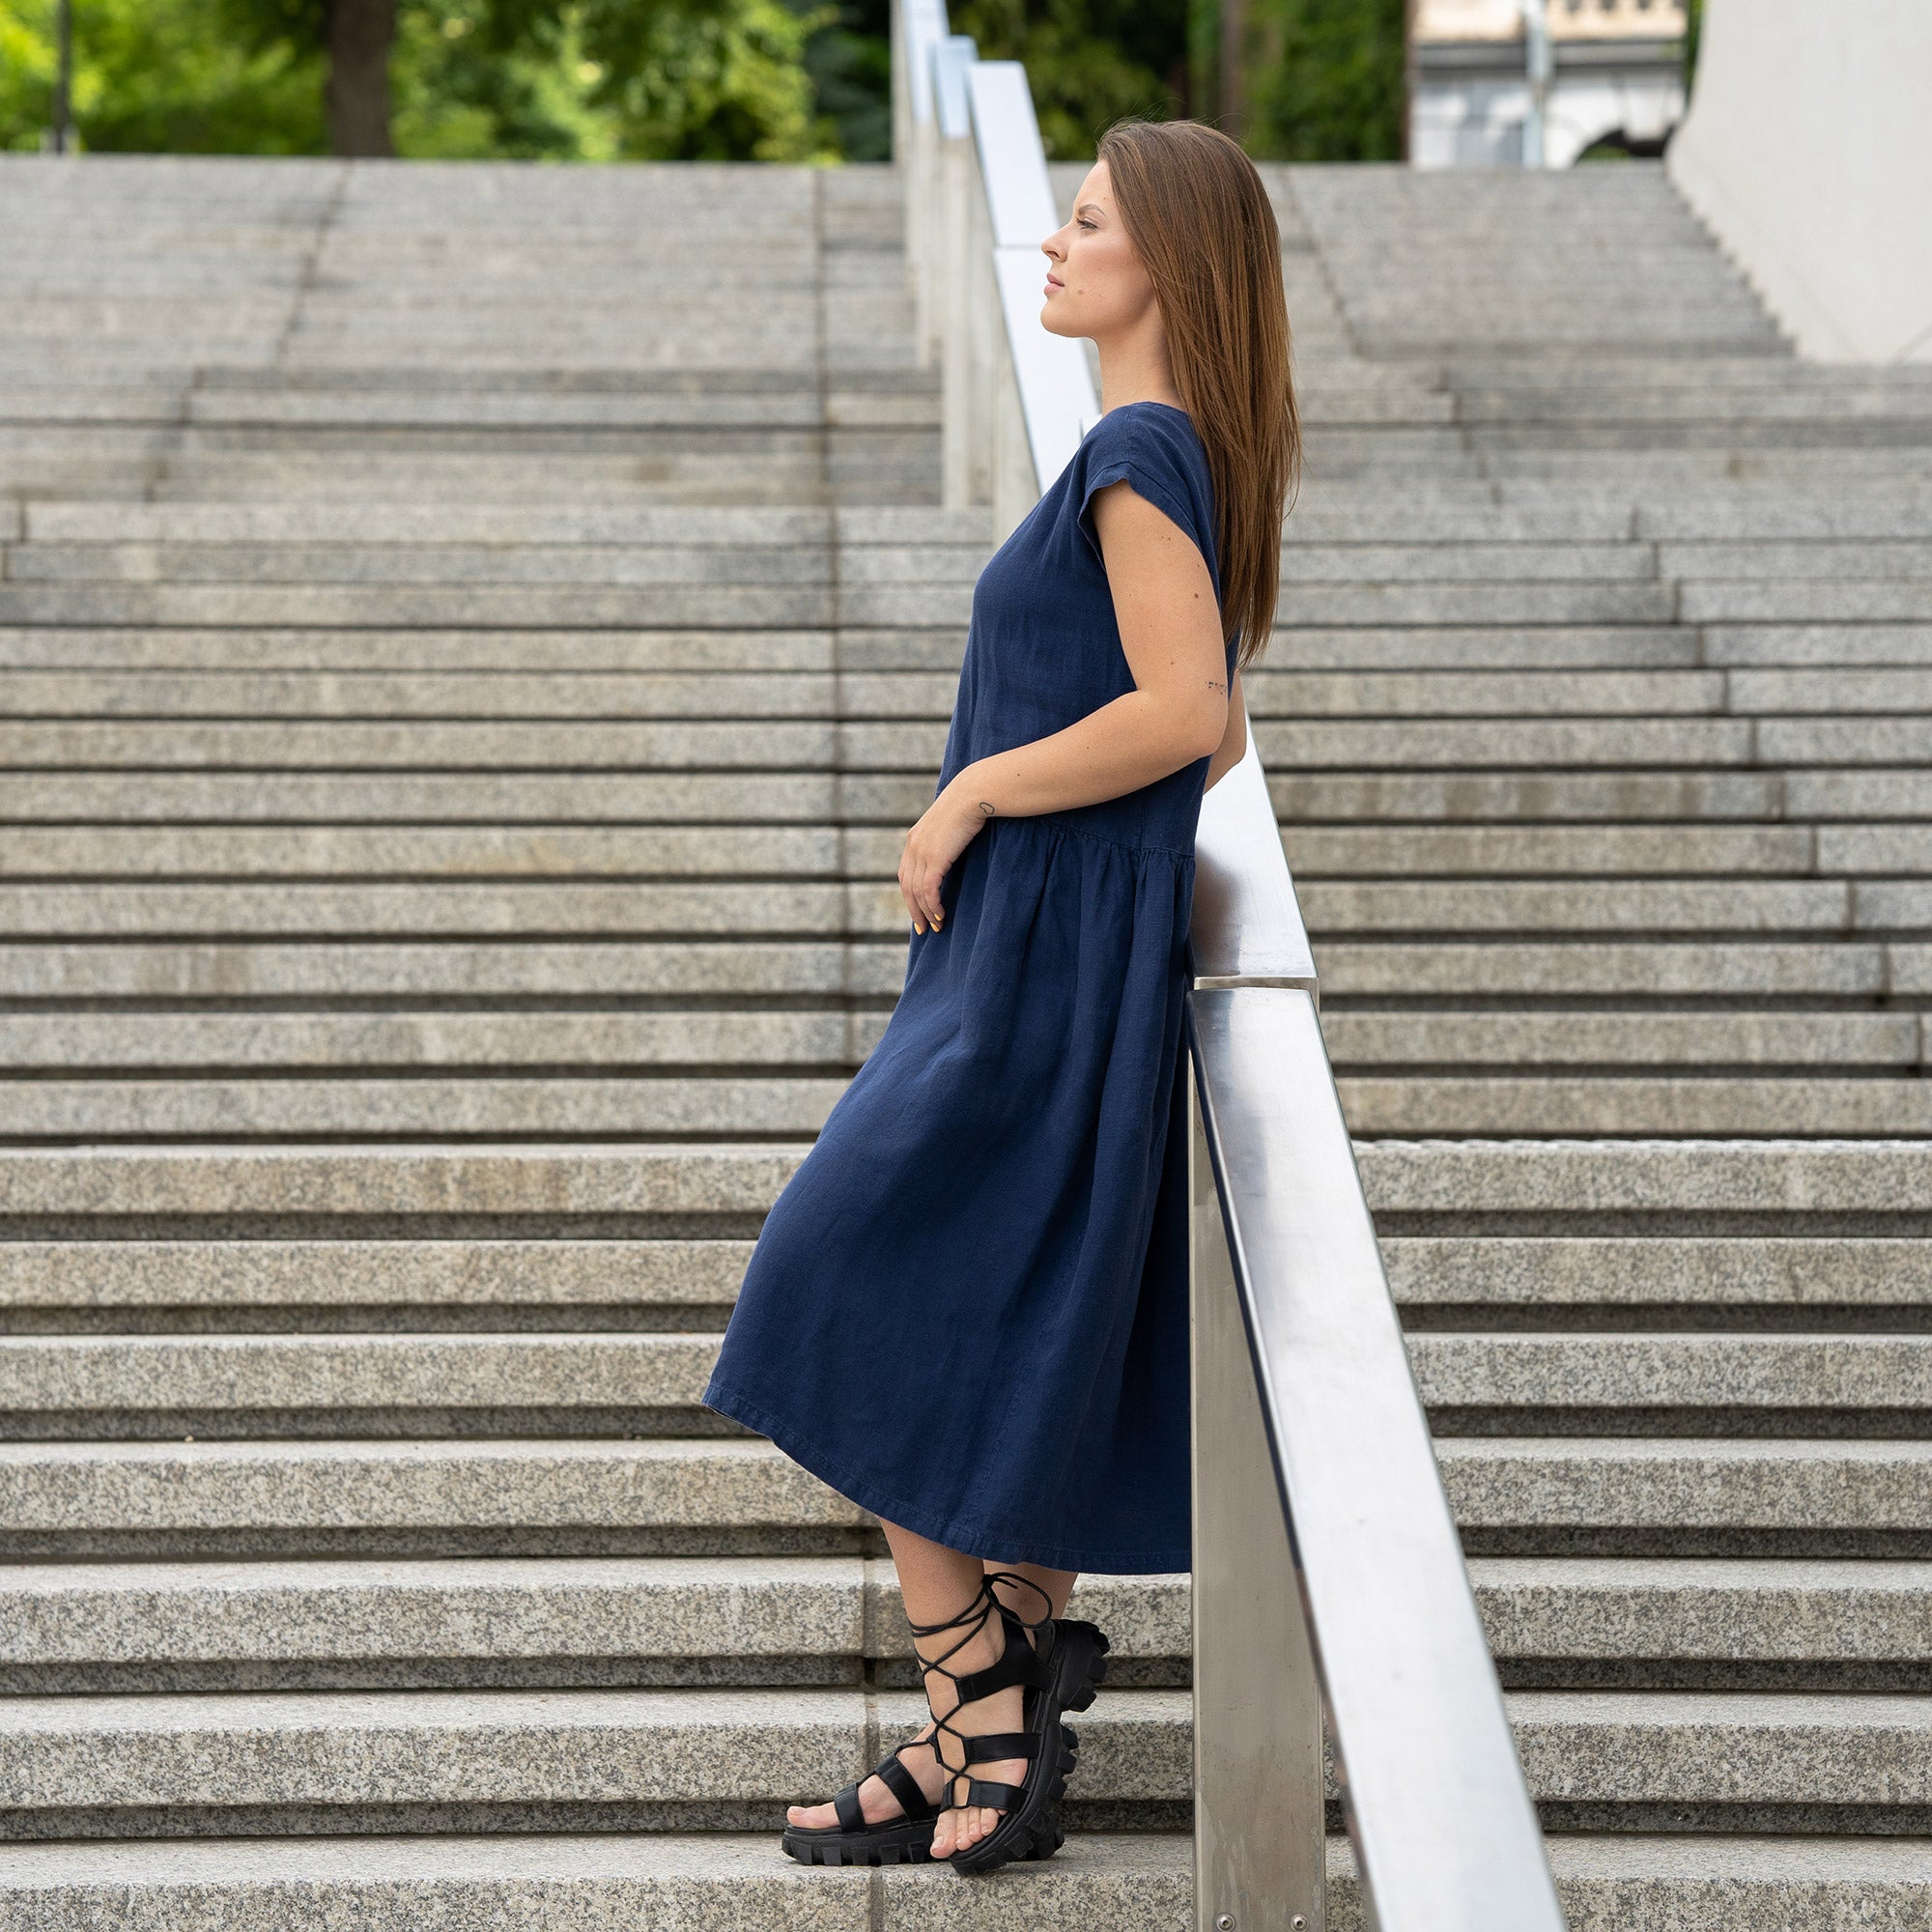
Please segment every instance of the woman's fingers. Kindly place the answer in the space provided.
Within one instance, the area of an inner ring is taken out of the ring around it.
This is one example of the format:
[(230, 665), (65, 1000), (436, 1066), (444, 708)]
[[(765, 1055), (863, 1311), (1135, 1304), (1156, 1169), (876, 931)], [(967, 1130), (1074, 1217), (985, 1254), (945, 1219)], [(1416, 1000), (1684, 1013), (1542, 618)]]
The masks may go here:
[(941, 895), (945, 871), (916, 858), (908, 845), (899, 867), (898, 881), (901, 893), (916, 930), (923, 931), (928, 925), (935, 928), (943, 923), (944, 910)]

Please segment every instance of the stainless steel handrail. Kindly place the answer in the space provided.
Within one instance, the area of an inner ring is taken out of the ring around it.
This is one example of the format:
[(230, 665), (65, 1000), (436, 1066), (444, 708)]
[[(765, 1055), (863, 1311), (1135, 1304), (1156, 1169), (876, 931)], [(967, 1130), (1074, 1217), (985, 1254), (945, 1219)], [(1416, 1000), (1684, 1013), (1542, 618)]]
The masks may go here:
[[(1558, 1932), (1563, 1920), (1391, 1296), (1316, 1013), (1317, 976), (1252, 729), (1243, 758), (1205, 795), (1197, 838), (1187, 1019), (1194, 1456), (1195, 1914), (1202, 1932), (1322, 1932), (1328, 1870), (1322, 1713), (1367, 1921), (1384, 1932)], [(1003, 536), (1061, 472), (1098, 408), (1082, 349), (1039, 326), (1040, 240), (1058, 223), (1031, 98), (1018, 64), (982, 62), (948, 28), (943, 0), (895, 0), (893, 23), (895, 151), (907, 183), (907, 254), (923, 356), (943, 366), (946, 501), (991, 503)]]

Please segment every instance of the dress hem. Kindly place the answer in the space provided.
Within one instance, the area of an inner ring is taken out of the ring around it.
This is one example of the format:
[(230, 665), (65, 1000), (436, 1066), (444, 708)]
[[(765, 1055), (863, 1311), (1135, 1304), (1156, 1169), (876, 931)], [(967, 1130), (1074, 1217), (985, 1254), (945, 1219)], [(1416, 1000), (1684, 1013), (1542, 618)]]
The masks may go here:
[(1005, 1533), (979, 1520), (948, 1518), (893, 1495), (871, 1480), (846, 1468), (755, 1403), (713, 1379), (700, 1399), (702, 1406), (744, 1424), (769, 1438), (787, 1458), (861, 1508), (960, 1553), (984, 1561), (1035, 1563), (1046, 1568), (1112, 1575), (1183, 1574), (1191, 1569), (1191, 1548), (1136, 1553), (1047, 1544), (1027, 1536)]

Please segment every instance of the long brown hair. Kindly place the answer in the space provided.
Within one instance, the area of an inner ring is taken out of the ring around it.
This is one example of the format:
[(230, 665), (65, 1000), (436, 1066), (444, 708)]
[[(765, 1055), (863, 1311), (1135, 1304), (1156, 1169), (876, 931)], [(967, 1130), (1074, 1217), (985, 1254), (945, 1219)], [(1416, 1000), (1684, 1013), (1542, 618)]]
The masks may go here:
[(1116, 123), (1097, 143), (1124, 225), (1151, 278), (1160, 307), (1175, 383), (1206, 450), (1215, 493), (1224, 631), (1238, 635), (1236, 668), (1245, 668), (1265, 645), (1278, 600), (1282, 520), (1300, 474), (1300, 434), (1276, 218), (1255, 165), (1235, 140), (1203, 123), (1184, 121)]

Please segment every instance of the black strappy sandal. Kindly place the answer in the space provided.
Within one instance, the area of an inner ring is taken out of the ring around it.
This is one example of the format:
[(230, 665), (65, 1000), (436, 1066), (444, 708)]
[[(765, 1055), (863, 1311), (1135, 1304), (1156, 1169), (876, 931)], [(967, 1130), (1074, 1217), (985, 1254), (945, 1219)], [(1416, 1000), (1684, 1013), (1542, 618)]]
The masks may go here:
[[(973, 1601), (954, 1618), (929, 1626), (910, 1625), (916, 1639), (957, 1628), (965, 1634), (935, 1662), (920, 1661), (921, 1671), (942, 1674), (955, 1686), (955, 1703), (946, 1719), (935, 1718), (932, 1744), (948, 1775), (949, 1807), (994, 1807), (1004, 1814), (989, 1834), (949, 1860), (960, 1872), (986, 1873), (1017, 1861), (1050, 1858), (1064, 1840), (1057, 1812), (1068, 1774), (1075, 1768), (1077, 1742), (1062, 1714), (1089, 1707), (1105, 1673), (1106, 1637), (1091, 1623), (1046, 1616), (1024, 1620), (996, 1597), (994, 1582), (1021, 1583), (1050, 1604), (1043, 1589), (1017, 1573), (988, 1572)], [(960, 1707), (1017, 1685), (1023, 1687), (1023, 1730), (969, 1737), (951, 1722)], [(963, 1676), (947, 1668), (947, 1661), (980, 1633), (997, 1611), (1006, 1631), (1006, 1648), (993, 1665)], [(1019, 1786), (971, 1776), (973, 1764), (1023, 1758), (1030, 1765), (1026, 1782)], [(939, 1741), (946, 1736), (957, 1741), (962, 1754), (958, 1765), (950, 1764)]]
[[(782, 1851), (798, 1861), (814, 1865), (871, 1865), (928, 1861), (930, 1845), (940, 1807), (927, 1800), (914, 1776), (902, 1764), (899, 1753), (916, 1746), (904, 1745), (891, 1752), (867, 1775), (879, 1776), (901, 1806), (900, 1817), (872, 1823), (865, 1819), (859, 1794), (861, 1779), (844, 1785), (832, 1799), (838, 1822), (836, 1826), (805, 1828), (787, 1825), (781, 1838)], [(923, 1739), (917, 1747), (938, 1748)]]

